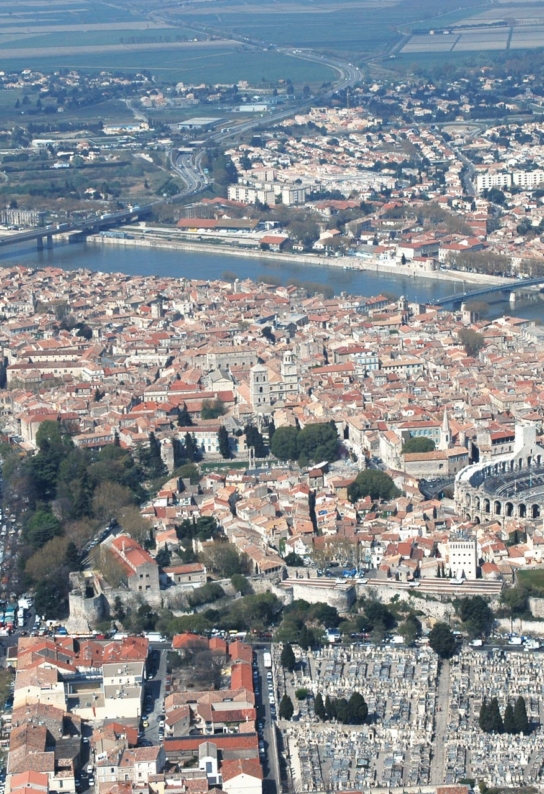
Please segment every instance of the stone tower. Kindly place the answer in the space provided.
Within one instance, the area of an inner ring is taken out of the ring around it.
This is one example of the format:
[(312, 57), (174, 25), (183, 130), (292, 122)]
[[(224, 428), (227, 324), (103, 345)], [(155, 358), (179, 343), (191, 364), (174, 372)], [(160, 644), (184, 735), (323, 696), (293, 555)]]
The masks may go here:
[(257, 364), (250, 369), (250, 397), (254, 412), (264, 412), (270, 409), (271, 405), (270, 396), (270, 387), (267, 367), (261, 364)]
[(289, 384), (298, 384), (298, 369), (294, 353), (291, 351), (284, 351), (281, 366), (281, 377), (283, 382)]
[(451, 435), (451, 431), (448, 417), (446, 408), (444, 411), (443, 420), (440, 432), (439, 450), (446, 450), (450, 448), (452, 439)]

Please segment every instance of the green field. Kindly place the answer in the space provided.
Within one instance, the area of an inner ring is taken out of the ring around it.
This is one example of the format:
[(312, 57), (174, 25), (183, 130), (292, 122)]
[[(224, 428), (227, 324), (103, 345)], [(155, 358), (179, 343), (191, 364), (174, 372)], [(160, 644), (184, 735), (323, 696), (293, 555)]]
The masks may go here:
[(544, 593), (544, 569), (533, 569), (531, 570), (521, 570), (517, 572), (517, 577), (519, 584), (533, 591), (539, 591), (540, 593)]
[[(59, 31), (25, 35), (19, 34), (15, 40), (8, 37), (1, 37), (5, 40), (0, 40), (0, 57), (2, 49), (54, 47), (71, 46), (116, 45), (122, 43), (129, 43), (133, 40), (142, 43), (154, 43), (162, 39), (168, 42), (175, 42), (178, 36), (184, 39), (203, 38), (202, 36), (187, 28), (180, 29), (162, 28), (137, 30), (133, 29), (119, 30), (82, 31), (76, 33)], [(77, 41), (72, 40), (77, 36)]]
[(289, 78), (294, 84), (309, 83), (319, 83), (333, 79), (336, 73), (325, 65), (303, 61), (272, 51), (241, 51), (230, 48), (208, 48), (204, 47), (189, 50), (137, 51), (102, 53), (98, 55), (86, 54), (57, 57), (35, 57), (29, 65), (29, 58), (2, 60), (3, 68), (17, 71), (30, 67), (43, 72), (63, 68), (73, 68), (87, 71), (116, 70), (137, 71), (146, 68), (156, 74), (159, 79), (175, 82), (179, 81), (233, 84), (242, 79), (249, 79), (257, 85), (261, 80), (272, 81)]

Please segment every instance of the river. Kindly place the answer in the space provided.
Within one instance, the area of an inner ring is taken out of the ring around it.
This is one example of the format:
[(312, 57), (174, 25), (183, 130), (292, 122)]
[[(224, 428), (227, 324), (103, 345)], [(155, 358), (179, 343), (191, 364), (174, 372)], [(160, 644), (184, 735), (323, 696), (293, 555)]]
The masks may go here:
[[(18, 246), (0, 253), (0, 266), (19, 264), (31, 267), (52, 266), (67, 270), (82, 268), (104, 272), (120, 272), (130, 275), (153, 275), (194, 279), (219, 279), (227, 271), (242, 279), (272, 276), (286, 285), (292, 278), (331, 286), (336, 294), (345, 293), (369, 296), (383, 292), (406, 296), (408, 300), (425, 303), (467, 289), (461, 283), (401, 275), (345, 270), (335, 268), (261, 259), (200, 253), (178, 250), (114, 246), (80, 243), (72, 244), (55, 242), (54, 248), (37, 252), (35, 245)], [(516, 316), (538, 319), (544, 315), (544, 304), (535, 304), (516, 310)], [(491, 306), (491, 317), (509, 312), (508, 303)]]

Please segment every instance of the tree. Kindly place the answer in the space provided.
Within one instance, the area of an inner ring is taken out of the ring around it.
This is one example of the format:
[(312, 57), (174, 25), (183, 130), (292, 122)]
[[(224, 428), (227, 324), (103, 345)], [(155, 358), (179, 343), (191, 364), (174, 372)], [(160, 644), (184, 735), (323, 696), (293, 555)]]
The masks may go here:
[(282, 649), (280, 660), (280, 662), (283, 668), (291, 672), (295, 669), (296, 663), (296, 659), (292, 647), (290, 643), (285, 643)]
[(407, 259), (404, 253), (403, 252), (401, 259), (401, 263), (402, 265), (406, 265), (407, 263)]
[(142, 516), (138, 508), (134, 505), (129, 505), (120, 510), (117, 519), (124, 533), (128, 534), (132, 538), (138, 543), (142, 545), (149, 539), (152, 527), (150, 521)]
[(414, 615), (409, 615), (403, 624), (399, 628), (399, 633), (402, 635), (407, 646), (413, 646), (416, 640), (421, 634), (422, 625), (419, 619)]
[(472, 638), (482, 635), (488, 635), (493, 625), (494, 618), (493, 613), (486, 601), (480, 596), (470, 597), (466, 596), (460, 602), (458, 606), (458, 614), (469, 633)]
[(381, 470), (373, 469), (366, 469), (358, 474), (355, 480), (348, 488), (348, 495), (350, 500), (354, 502), (369, 495), (373, 500), (390, 499), (400, 496), (400, 492), (395, 485), (391, 477)]
[(402, 454), (423, 453), (434, 451), (435, 447), (435, 443), (432, 439), (421, 436), (417, 436), (411, 438), (406, 441), (402, 448)]
[(61, 532), (60, 523), (50, 511), (46, 509), (40, 508), (33, 513), (26, 526), (24, 532), (24, 537), (29, 546), (36, 550), (41, 548), (49, 541)]
[(233, 544), (225, 542), (216, 542), (206, 548), (202, 555), (202, 561), (208, 569), (213, 571), (223, 578), (230, 578), (236, 574), (246, 574), (250, 573), (250, 565), (247, 555), (240, 553), (238, 549)]
[(517, 734), (521, 733), (526, 736), (530, 734), (530, 727), (527, 715), (525, 700), (522, 696), (519, 696), (515, 702), (514, 711), (514, 719), (515, 731)]
[(129, 505), (134, 504), (134, 495), (131, 490), (127, 487), (111, 480), (106, 480), (98, 485), (94, 492), (92, 504), (95, 516), (101, 521), (109, 522), (118, 515), (121, 510)]
[(336, 719), (343, 724), (348, 724), (350, 719), (350, 713), (349, 706), (348, 702), (346, 698), (340, 698), (335, 701), (334, 711)]
[(489, 718), (488, 714), (489, 710), (489, 706), (485, 697), (484, 696), (481, 706), (479, 716), (479, 726), (482, 731), (488, 732)]
[(363, 724), (366, 720), (368, 716), (368, 707), (364, 698), (359, 692), (353, 692), (348, 702), (348, 709), (349, 723), (359, 725)]
[(220, 453), (224, 459), (228, 459), (231, 457), (229, 441), (229, 436), (227, 431), (224, 425), (221, 426), (218, 432), (218, 441), (219, 449)]
[(283, 559), (287, 566), (299, 567), (304, 564), (303, 558), (299, 555), (294, 552), (291, 552)]
[(255, 451), (255, 458), (261, 458), (266, 457), (267, 453), (263, 438), (258, 429), (251, 425), (246, 425), (244, 432), (246, 437), (246, 445), (248, 448), (253, 447)]
[(177, 423), (179, 427), (189, 427), (193, 425), (193, 423), (189, 412), (185, 402), (182, 409), (178, 408), (178, 412)]
[(442, 659), (450, 659), (455, 653), (457, 645), (455, 637), (449, 626), (441, 621), (435, 624), (428, 636), (430, 646), (435, 653)]
[(517, 733), (516, 729), (514, 711), (512, 705), (509, 701), (505, 708), (504, 719), (504, 732), (507, 734), (513, 734)]
[(326, 720), (327, 716), (325, 707), (321, 693), (318, 693), (315, 698), (314, 703), (314, 712), (316, 717), (322, 721)]
[(65, 537), (53, 537), (53, 538), (37, 551), (26, 561), (25, 572), (30, 579), (34, 582), (38, 582), (46, 578), (56, 578), (61, 579), (66, 577), (66, 572), (62, 571), (65, 561), (67, 550), (69, 543)]
[(201, 411), (201, 419), (205, 420), (216, 419), (225, 414), (226, 410), (225, 406), (222, 400), (219, 398), (212, 402), (206, 399), (203, 401)]
[(274, 456), (281, 460), (296, 460), (298, 456), (297, 439), (299, 432), (298, 428), (287, 426), (278, 428), (274, 432), (271, 442), (271, 451)]
[(294, 712), (294, 707), (291, 698), (285, 693), (280, 701), (279, 714), (280, 719), (291, 720)]
[(333, 718), (334, 716), (334, 704), (329, 695), (326, 695), (325, 704), (326, 719), (329, 720)]
[(73, 541), (68, 541), (67, 543), (64, 560), (64, 563), (67, 567), (69, 571), (76, 571), (80, 570), (81, 564), (81, 560), (80, 555), (78, 549), (76, 545)]
[(480, 334), (470, 329), (466, 328), (467, 329), (462, 329), (458, 332), (458, 336), (465, 349), (468, 356), (475, 357), (484, 345), (484, 337)]
[(169, 566), (171, 561), (171, 556), (169, 551), (167, 547), (163, 546), (155, 556), (155, 561), (159, 567), (164, 568)]
[(47, 578), (39, 581), (35, 591), (34, 602), (36, 613), (43, 616), (47, 619), (55, 619), (65, 617), (68, 612), (68, 595), (67, 582), (56, 578)]
[(495, 696), (490, 703), (487, 712), (487, 720), (488, 728), (487, 732), (491, 733), (500, 734), (504, 733), (504, 726), (498, 703), (498, 699)]
[(296, 441), (299, 463), (304, 463), (308, 461), (319, 462), (336, 460), (337, 456), (338, 437), (336, 427), (332, 421), (327, 423), (307, 424), (298, 434)]
[(301, 701), (306, 700), (309, 691), (307, 688), (301, 687), (302, 688), (297, 688), (295, 691), (295, 696), (297, 700)]
[(234, 588), (236, 593), (239, 593), (243, 596), (251, 594), (253, 592), (251, 584), (249, 580), (242, 574), (235, 573), (231, 577), (231, 583)]
[(196, 441), (193, 435), (187, 432), (184, 438), (184, 444), (187, 458), (189, 462), (194, 463), (198, 458), (198, 446)]

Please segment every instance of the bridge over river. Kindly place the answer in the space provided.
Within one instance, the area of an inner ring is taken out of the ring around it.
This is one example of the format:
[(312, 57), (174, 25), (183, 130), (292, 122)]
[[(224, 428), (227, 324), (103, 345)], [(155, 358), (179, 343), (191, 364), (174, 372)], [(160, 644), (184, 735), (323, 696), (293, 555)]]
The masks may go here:
[(54, 236), (72, 233), (88, 234), (98, 232), (102, 229), (107, 229), (138, 218), (147, 214), (154, 208), (155, 203), (143, 205), (112, 213), (108, 213), (101, 215), (94, 215), (81, 219), (52, 226), (38, 227), (31, 230), (0, 237), (0, 249), (9, 246), (25, 243), (36, 240), (38, 249), (43, 249), (45, 238), (47, 248), (52, 248)]
[(469, 292), (459, 293), (443, 297), (432, 302), (432, 305), (439, 307), (458, 309), (463, 305), (476, 299), (483, 298), (496, 294), (504, 296), (503, 300), (510, 300), (512, 294), (532, 286), (544, 285), (544, 277), (532, 279), (519, 279), (510, 281), (504, 284), (498, 284), (474, 290)]

